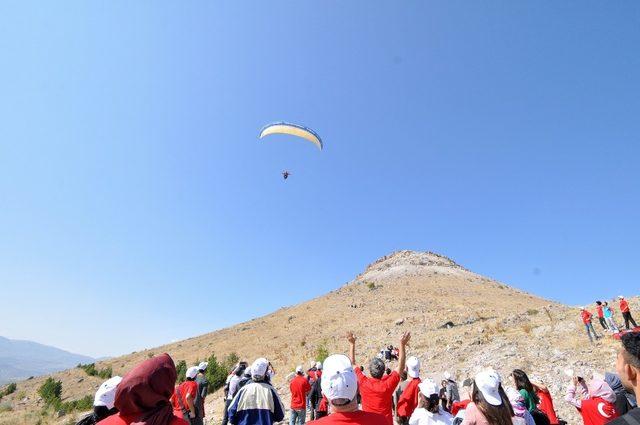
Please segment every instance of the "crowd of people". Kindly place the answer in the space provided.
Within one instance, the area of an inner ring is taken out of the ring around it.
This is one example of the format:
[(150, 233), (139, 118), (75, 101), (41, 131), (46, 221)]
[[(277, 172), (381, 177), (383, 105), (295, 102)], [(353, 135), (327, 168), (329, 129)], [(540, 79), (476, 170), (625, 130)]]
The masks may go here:
[[(300, 364), (289, 382), (291, 398), (289, 409), (285, 407), (277, 390), (271, 382), (276, 370), (266, 358), (258, 358), (250, 365), (246, 362), (238, 362), (226, 382), (223, 424), (242, 425), (270, 425), (284, 421), (288, 410), (289, 425), (304, 424), (308, 415), (313, 425), (554, 425), (567, 424), (557, 416), (552, 397), (544, 382), (520, 369), (513, 370), (505, 380), (495, 369), (485, 368), (459, 384), (452, 373), (444, 372), (440, 383), (423, 376), (419, 357), (406, 355), (411, 333), (402, 334), (398, 347), (396, 370), (389, 370), (385, 357), (379, 355), (369, 360), (367, 370), (356, 359), (356, 335), (347, 333), (348, 354), (333, 354), (306, 370)], [(94, 413), (79, 423), (106, 425), (202, 425), (204, 421), (204, 403), (208, 388), (205, 374), (207, 362), (188, 368), (185, 381), (176, 387), (177, 371), (170, 355), (164, 354), (144, 361), (122, 378), (114, 377), (103, 384), (96, 394)], [(640, 411), (637, 407), (636, 396), (640, 394), (640, 333), (631, 332), (622, 335), (614, 373), (586, 375), (567, 370), (570, 379), (563, 402), (576, 408), (584, 425), (640, 425)]]
[[(595, 301), (595, 308), (598, 320), (604, 332), (608, 332), (613, 334), (617, 334), (621, 331), (614, 319), (615, 310), (605, 301)], [(589, 338), (592, 343), (601, 338), (596, 332), (592, 322), (594, 315), (585, 305), (581, 309), (581, 319), (585, 326), (586, 331)], [(631, 330), (638, 327), (631, 313), (628, 302), (623, 295), (618, 296), (619, 306), (625, 325), (626, 330)]]

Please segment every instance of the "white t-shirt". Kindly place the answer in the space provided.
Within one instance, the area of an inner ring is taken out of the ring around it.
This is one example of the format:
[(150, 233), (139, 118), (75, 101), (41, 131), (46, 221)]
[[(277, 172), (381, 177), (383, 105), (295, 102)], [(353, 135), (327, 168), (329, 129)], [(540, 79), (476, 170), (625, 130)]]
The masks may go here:
[(423, 408), (416, 408), (411, 416), (409, 420), (409, 425), (451, 425), (453, 421), (453, 416), (439, 407), (439, 413), (434, 413), (430, 412)]

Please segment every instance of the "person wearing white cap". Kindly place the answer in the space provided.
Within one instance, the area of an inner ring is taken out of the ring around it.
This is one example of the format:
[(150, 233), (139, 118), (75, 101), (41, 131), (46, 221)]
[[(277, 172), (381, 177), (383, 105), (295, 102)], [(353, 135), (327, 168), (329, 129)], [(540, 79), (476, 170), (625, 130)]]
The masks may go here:
[(622, 295), (619, 295), (618, 297), (620, 301), (619, 305), (625, 322), (625, 326), (628, 331), (630, 328), (630, 323), (634, 324), (633, 325), (633, 329), (637, 327), (637, 325), (631, 314), (629, 305), (628, 303)]
[(422, 382), (419, 376), (420, 372), (420, 362), (418, 358), (413, 355), (406, 360), (407, 370), (409, 381), (398, 399), (396, 411), (399, 424), (407, 424), (418, 404), (418, 385)]
[(511, 425), (515, 423), (520, 423), (519, 419), (514, 420), (514, 414), (513, 409), (501, 385), (501, 379), (496, 371), (489, 369), (480, 372), (476, 375), (472, 395), (472, 401), (465, 410), (465, 417), (461, 425)]
[(195, 404), (194, 404), (197, 392), (198, 392), (198, 386), (195, 380), (198, 373), (198, 366), (192, 366), (187, 369), (186, 374), (186, 380), (181, 384), (175, 388), (175, 392), (171, 398), (171, 402), (173, 406), (174, 414), (177, 416), (181, 416), (187, 422), (191, 423), (191, 419), (195, 418), (196, 414)]
[(408, 422), (409, 425), (451, 425), (454, 417), (440, 406), (439, 391), (436, 383), (428, 378), (426, 380), (418, 385), (419, 392), (418, 397), (418, 408), (415, 409)]
[(198, 370), (198, 373), (195, 380), (198, 386), (198, 388), (195, 399), (194, 403), (196, 410), (196, 417), (192, 421), (192, 425), (203, 425), (204, 421), (205, 413), (205, 406), (204, 408), (205, 399), (208, 393), (208, 388), (209, 382), (206, 376), (206, 371), (208, 367), (208, 362), (202, 362), (197, 366)]
[(117, 387), (122, 380), (121, 376), (114, 376), (100, 385), (94, 397), (93, 407), (94, 411), (89, 415), (80, 420), (77, 425), (93, 425), (108, 417), (117, 413), (119, 411), (114, 406)]
[(241, 361), (235, 366), (225, 387), (226, 391), (225, 404), (222, 425), (227, 425), (228, 421), (228, 408), (238, 391), (247, 383), (251, 381), (251, 373), (247, 362)]
[(320, 419), (309, 422), (309, 424), (320, 425), (387, 425), (386, 418), (382, 415), (375, 413), (359, 410), (357, 397), (358, 391), (358, 379), (354, 370), (352, 363), (347, 356), (340, 354), (335, 354), (330, 356), (324, 361), (321, 385), (322, 392), (330, 404), (331, 414)]
[(237, 425), (270, 425), (284, 420), (284, 406), (275, 388), (271, 385), (269, 377), (273, 370), (269, 361), (264, 358), (257, 358), (251, 366), (251, 382), (242, 387), (237, 393), (230, 405), (228, 409), (228, 418), (230, 424)]
[(311, 386), (304, 375), (304, 368), (300, 364), (296, 369), (296, 374), (290, 384), (291, 402), (290, 421), (290, 425), (300, 424), (301, 425), (305, 424), (306, 416), (306, 406), (307, 396), (311, 390)]

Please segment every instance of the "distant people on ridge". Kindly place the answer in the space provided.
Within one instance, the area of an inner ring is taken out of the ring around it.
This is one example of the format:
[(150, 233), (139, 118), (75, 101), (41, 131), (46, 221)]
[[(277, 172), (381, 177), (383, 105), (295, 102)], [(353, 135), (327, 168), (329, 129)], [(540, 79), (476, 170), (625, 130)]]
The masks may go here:
[(628, 302), (625, 300), (624, 296), (620, 295), (618, 297), (620, 301), (619, 304), (620, 310), (623, 316), (625, 323), (625, 328), (630, 331), (630, 323), (634, 324), (633, 325), (633, 329), (637, 327), (637, 325), (631, 314)]
[(596, 333), (592, 323), (592, 314), (585, 307), (581, 307), (581, 317), (582, 321), (585, 326), (587, 334), (591, 343), (600, 338)]

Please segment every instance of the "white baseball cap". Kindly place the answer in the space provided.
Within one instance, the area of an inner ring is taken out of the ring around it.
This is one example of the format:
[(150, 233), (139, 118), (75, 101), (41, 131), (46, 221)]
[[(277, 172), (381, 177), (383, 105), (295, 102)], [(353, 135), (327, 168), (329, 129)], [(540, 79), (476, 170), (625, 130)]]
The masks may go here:
[(198, 372), (198, 366), (191, 366), (193, 367), (189, 367), (186, 372), (186, 377), (189, 378), (193, 379), (197, 376)]
[(439, 392), (436, 384), (433, 380), (429, 379), (426, 379), (418, 385), (419, 391), (427, 398), (434, 394), (439, 394)]
[(354, 399), (357, 393), (357, 378), (350, 360), (347, 356), (339, 354), (329, 356), (324, 362), (323, 367), (323, 374), (321, 382), (321, 388), (323, 393), (329, 401), (340, 399), (344, 399), (350, 401)]
[(408, 376), (412, 378), (417, 378), (419, 377), (420, 369), (420, 362), (418, 358), (414, 356), (410, 356), (406, 361), (407, 371)]
[(445, 380), (449, 380), (452, 379), (452, 374), (450, 372), (446, 371), (443, 374), (443, 376)]
[(501, 381), (499, 374), (493, 370), (486, 370), (478, 373), (475, 378), (475, 384), (480, 392), (481, 392), (485, 400), (491, 405), (498, 406), (502, 404), (502, 399), (499, 392), (499, 388)]
[(104, 406), (109, 410), (114, 407), (115, 395), (117, 387), (122, 380), (122, 377), (118, 376), (114, 376), (101, 384), (95, 395), (93, 406)]
[(208, 362), (201, 362), (198, 366), (198, 370), (206, 370), (208, 366)]
[(302, 365), (298, 365), (296, 368), (296, 373), (303, 373), (304, 371), (303, 367)]
[(624, 299), (624, 296), (620, 295), (617, 297), (620, 299)]
[(315, 365), (318, 370), (322, 370), (323, 366), (321, 362), (317, 362), (316, 365)]
[(251, 366), (251, 376), (254, 377), (263, 377), (266, 375), (269, 364), (268, 360), (264, 358), (259, 358), (255, 360)]

